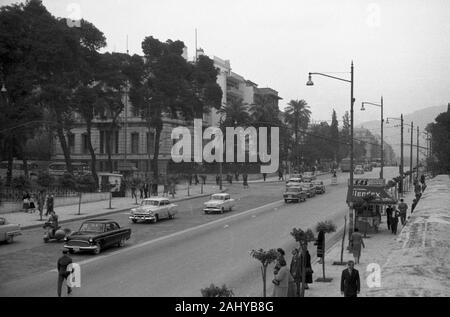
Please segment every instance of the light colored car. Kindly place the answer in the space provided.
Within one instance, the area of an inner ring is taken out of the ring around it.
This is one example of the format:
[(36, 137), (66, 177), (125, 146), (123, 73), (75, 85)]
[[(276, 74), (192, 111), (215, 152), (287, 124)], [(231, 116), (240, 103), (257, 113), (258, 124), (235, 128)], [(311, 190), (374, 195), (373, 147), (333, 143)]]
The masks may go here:
[(302, 176), (304, 182), (310, 182), (317, 179), (316, 178), (316, 177), (313, 172), (304, 172)]
[(286, 186), (298, 186), (303, 181), (301, 177), (295, 178), (291, 177), (293, 178), (291, 178), (286, 182)]
[(130, 218), (134, 224), (138, 221), (151, 221), (155, 223), (161, 219), (166, 218), (173, 219), (178, 212), (177, 205), (171, 203), (168, 198), (160, 197), (156, 197), (152, 198), (143, 199), (139, 207), (131, 209), (131, 213)]
[(364, 174), (364, 170), (362, 165), (356, 165), (354, 170), (354, 174)]
[(17, 224), (12, 224), (8, 223), (6, 219), (2, 217), (0, 217), (0, 242), (3, 241), (7, 241), (5, 242), (9, 243), (13, 242), (14, 237), (22, 234), (21, 231), (20, 226)]
[(207, 213), (214, 212), (218, 212), (222, 213), (225, 211), (231, 211), (232, 209), (235, 205), (235, 200), (230, 197), (230, 194), (226, 193), (217, 193), (219, 194), (214, 194), (212, 195), (210, 200), (204, 203), (204, 212)]
[(306, 201), (307, 195), (308, 197), (306, 190), (305, 192), (301, 186), (287, 186), (285, 191), (283, 195), (283, 197), (286, 203), (290, 201), (298, 202), (302, 201)]

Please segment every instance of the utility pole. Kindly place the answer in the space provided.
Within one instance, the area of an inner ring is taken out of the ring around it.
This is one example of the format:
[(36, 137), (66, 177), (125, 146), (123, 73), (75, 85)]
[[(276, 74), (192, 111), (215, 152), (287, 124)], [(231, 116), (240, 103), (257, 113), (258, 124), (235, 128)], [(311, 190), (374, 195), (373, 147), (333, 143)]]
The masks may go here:
[(416, 160), (416, 177), (418, 180), (419, 176), (419, 127), (417, 125), (417, 140), (416, 144), (417, 143)]
[[(354, 162), (354, 101), (355, 103), (354, 94), (354, 66), (352, 60), (351, 65), (351, 122), (351, 130), (350, 153), (350, 179), (349, 190), (351, 194), (351, 199), (353, 199), (353, 194)], [(351, 202), (351, 206), (349, 212), (349, 246), (351, 245), (350, 240), (354, 229), (355, 217), (355, 212), (353, 206), (353, 202)]]
[(403, 118), (403, 114), (401, 114), (401, 156), (400, 161), (401, 159), (400, 166), (400, 179), (401, 179), (399, 188), (399, 192), (402, 196), (403, 194), (403, 186), (404, 164), (404, 151), (403, 147), (404, 141), (404, 133)]
[(383, 168), (384, 170), (384, 137), (383, 126), (384, 122), (383, 105), (383, 95), (381, 98), (381, 138), (381, 166), (380, 175), (380, 179), (383, 179), (384, 177)]
[(412, 121), (410, 124), (411, 135), (410, 138), (411, 138), (410, 149), (410, 170), (409, 181), (410, 185), (412, 184), (413, 164), (413, 129), (414, 125)]

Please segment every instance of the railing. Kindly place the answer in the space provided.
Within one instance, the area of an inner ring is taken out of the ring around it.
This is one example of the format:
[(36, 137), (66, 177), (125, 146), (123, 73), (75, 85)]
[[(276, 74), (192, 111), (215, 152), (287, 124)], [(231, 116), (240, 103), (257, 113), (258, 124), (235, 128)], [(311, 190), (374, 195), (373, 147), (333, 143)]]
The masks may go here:
[[(0, 201), (9, 201), (11, 202), (22, 201), (24, 193), (28, 193), (32, 196), (38, 197), (40, 191), (37, 189), (33, 189), (21, 190), (9, 188), (2, 188), (0, 191)], [(62, 198), (69, 197), (75, 197), (79, 195), (78, 192), (69, 189), (65, 189), (60, 187), (51, 187), (46, 189), (46, 193), (55, 195), (53, 196)]]

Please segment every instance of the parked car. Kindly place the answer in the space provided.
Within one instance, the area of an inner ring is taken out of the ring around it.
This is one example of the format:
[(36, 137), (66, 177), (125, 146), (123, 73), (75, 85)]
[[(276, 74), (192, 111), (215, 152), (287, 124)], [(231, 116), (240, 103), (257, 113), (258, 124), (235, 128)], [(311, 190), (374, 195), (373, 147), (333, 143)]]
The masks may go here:
[(354, 174), (364, 174), (364, 170), (362, 165), (356, 165), (354, 170)]
[(315, 180), (317, 181), (313, 181), (312, 184), (314, 184), (316, 190), (316, 194), (321, 194), (325, 193), (325, 186), (323, 182), (324, 181)]
[(235, 205), (235, 200), (230, 197), (230, 194), (226, 193), (217, 193), (219, 194), (214, 194), (212, 195), (210, 200), (204, 203), (204, 212), (207, 213), (214, 212), (218, 212), (222, 213), (227, 210), (227, 211), (231, 211), (232, 209)]
[(310, 182), (317, 179), (316, 178), (316, 177), (313, 172), (304, 172), (302, 176), (304, 182)]
[(129, 218), (134, 224), (138, 221), (150, 221), (155, 223), (164, 218), (173, 219), (178, 212), (177, 205), (171, 203), (168, 198), (160, 197), (154, 197), (142, 200), (141, 204), (139, 207), (131, 209), (131, 214)]
[(364, 167), (364, 171), (368, 171), (369, 172), (373, 170), (372, 165), (370, 164), (365, 164)]
[(105, 248), (113, 246), (117, 246), (122, 247), (131, 235), (131, 229), (127, 228), (121, 228), (117, 222), (107, 219), (94, 219), (83, 222), (78, 231), (74, 232), (65, 238), (64, 248), (68, 249), (71, 254), (78, 251), (90, 251), (95, 254), (99, 254)]
[(301, 177), (295, 178), (291, 177), (286, 183), (286, 186), (291, 186), (296, 185), (298, 186), (303, 181)]
[(283, 197), (286, 203), (290, 202), (291, 201), (297, 202), (297, 203), (301, 201), (306, 201), (308, 195), (306, 191), (305, 192), (301, 186), (287, 186), (285, 191), (283, 195)]
[(5, 241), (8, 243), (12, 243), (15, 236), (22, 235), (21, 230), (19, 225), (18, 224), (14, 224), (8, 223), (6, 219), (2, 217), (0, 217), (0, 242)]
[(301, 186), (305, 192), (306, 191), (308, 199), (309, 198), (314, 197), (316, 194), (316, 189), (315, 185), (310, 182), (303, 182), (301, 185)]

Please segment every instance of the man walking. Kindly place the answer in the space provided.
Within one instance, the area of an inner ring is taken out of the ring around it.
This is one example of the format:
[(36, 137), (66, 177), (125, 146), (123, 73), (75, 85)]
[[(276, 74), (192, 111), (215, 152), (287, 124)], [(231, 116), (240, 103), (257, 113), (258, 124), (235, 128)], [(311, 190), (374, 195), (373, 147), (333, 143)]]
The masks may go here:
[(394, 208), (392, 213), (391, 224), (391, 229), (393, 234), (397, 234), (397, 228), (399, 220), (399, 218), (398, 220), (399, 215), (398, 211)]
[[(73, 271), (68, 273), (67, 269), (68, 265), (72, 263), (72, 259), (71, 257), (67, 255), (68, 251), (67, 249), (62, 250), (63, 256), (60, 257), (57, 262), (58, 278), (57, 291), (58, 297), (61, 297), (62, 285), (62, 284), (65, 279), (67, 283), (67, 278)], [(67, 294), (69, 295), (72, 291), (72, 290), (68, 285), (67, 287)]]
[(365, 248), (365, 244), (364, 243), (363, 238), (358, 228), (355, 228), (353, 233), (352, 233), (350, 241), (352, 246), (353, 254), (356, 264), (359, 264), (359, 262), (361, 254), (361, 246)]
[(387, 205), (389, 206), (386, 208), (387, 226), (388, 230), (391, 230), (391, 224), (393, 209), (391, 205)]
[(401, 201), (398, 206), (400, 213), (401, 222), (403, 226), (406, 224), (406, 218), (408, 206), (405, 202), (404, 204), (404, 199), (399, 200)]
[(352, 261), (348, 261), (348, 268), (342, 271), (341, 280), (341, 294), (343, 294), (345, 298), (346, 297), (357, 297), (357, 294), (361, 293), (360, 292), (360, 279), (358, 270), (354, 269), (354, 262)]
[(53, 195), (48, 195), (46, 203), (47, 205), (46, 216), (47, 216), (53, 211), (54, 205), (54, 199)]

